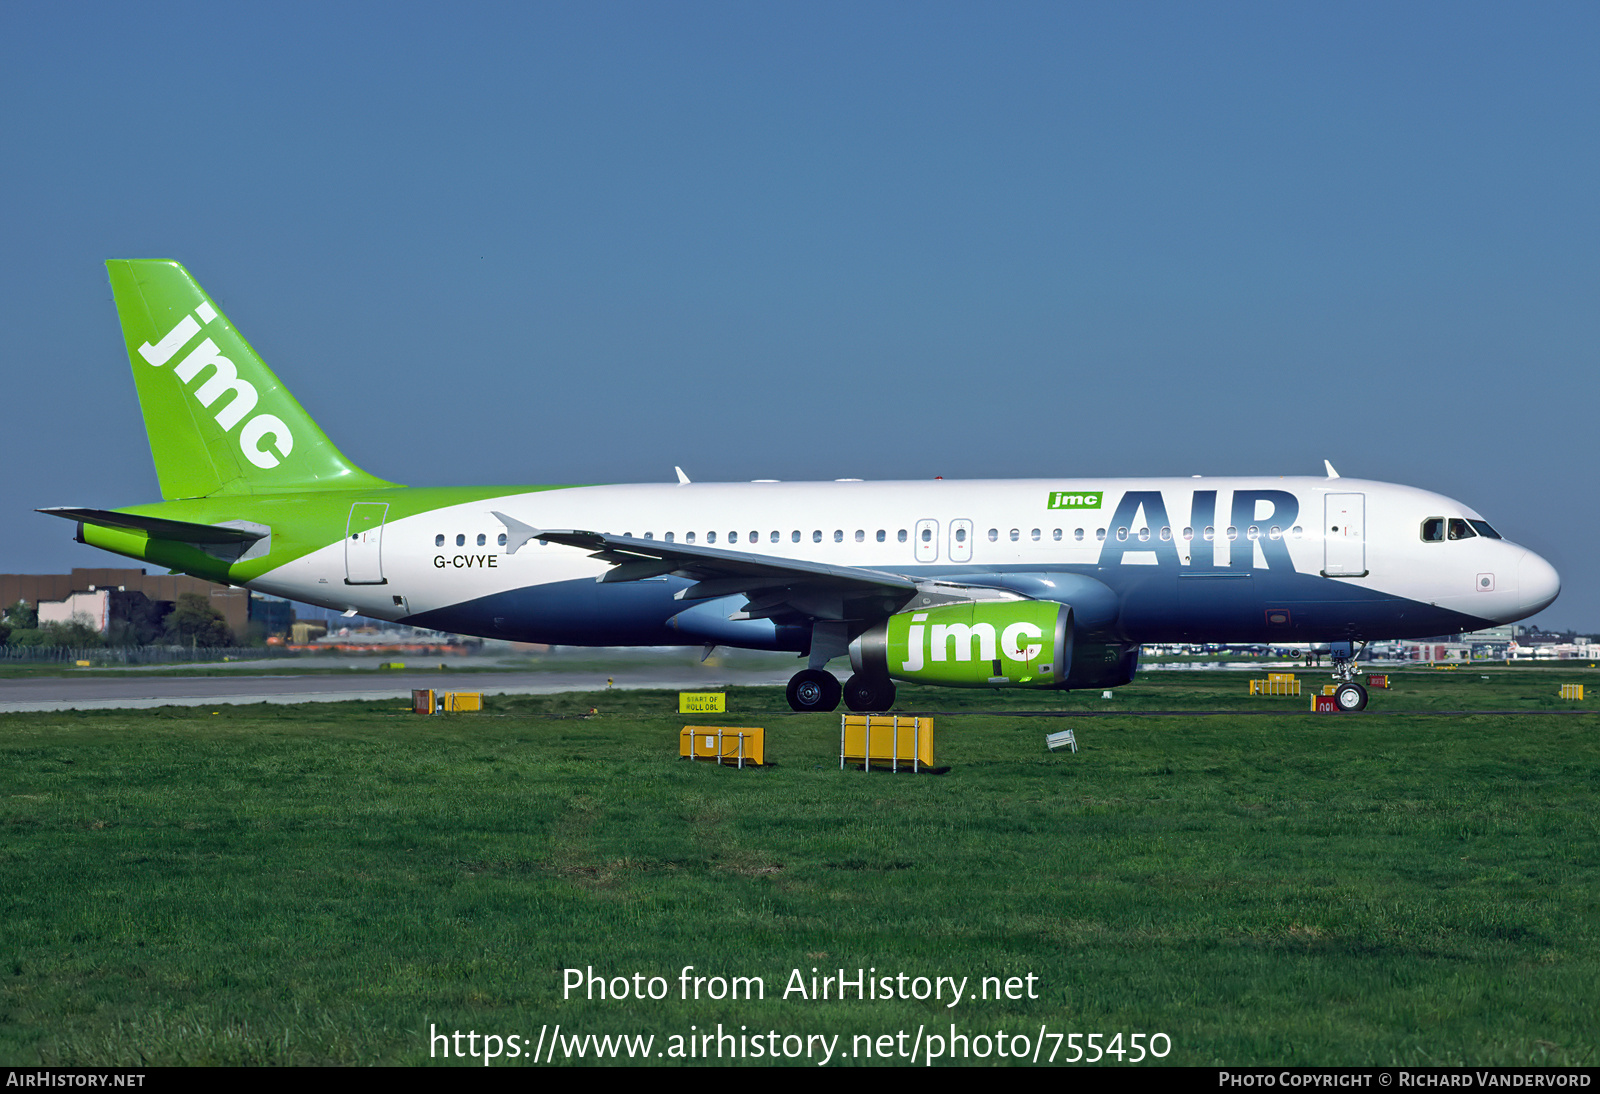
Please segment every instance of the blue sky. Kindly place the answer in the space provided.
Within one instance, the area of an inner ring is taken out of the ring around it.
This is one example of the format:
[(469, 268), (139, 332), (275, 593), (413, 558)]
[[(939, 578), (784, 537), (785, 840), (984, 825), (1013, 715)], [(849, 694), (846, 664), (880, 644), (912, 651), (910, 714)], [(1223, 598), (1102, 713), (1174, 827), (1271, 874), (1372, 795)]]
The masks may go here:
[(410, 484), (669, 481), (677, 463), (698, 480), (1319, 473), (1326, 457), (1345, 475), (1405, 482), (1457, 497), (1556, 564), (1566, 589), (1537, 624), (1600, 629), (1594, 435), (1600, 314), (1600, 9), (1591, 4), (596, 4), (494, 5), (4, 5), (0, 10), (4, 470), (0, 472), (0, 572), (117, 564), (34, 507), (130, 504), (159, 496), (102, 265), (107, 257), (173, 257), (185, 262), (344, 451), (376, 474)]

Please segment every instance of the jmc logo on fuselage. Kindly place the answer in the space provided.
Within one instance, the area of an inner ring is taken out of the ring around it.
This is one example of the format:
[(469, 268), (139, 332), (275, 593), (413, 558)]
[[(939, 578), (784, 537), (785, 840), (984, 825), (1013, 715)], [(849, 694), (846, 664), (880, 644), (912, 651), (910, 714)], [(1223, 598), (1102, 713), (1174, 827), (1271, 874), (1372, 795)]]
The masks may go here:
[(1103, 493), (1098, 491), (1080, 492), (1052, 491), (1049, 496), (1048, 508), (1053, 510), (1066, 509), (1099, 509), (1103, 501)]
[[(209, 410), (230, 391), (233, 397), (212, 412), (213, 418), (226, 434), (248, 416), (260, 399), (254, 384), (239, 377), (235, 363), (221, 354), (214, 340), (208, 336), (175, 367), (176, 376), (185, 384), (192, 384), (206, 368), (212, 369), (211, 375), (194, 391), (196, 399)], [(238, 437), (241, 451), (252, 464), (263, 469), (275, 467), (293, 451), (293, 437), (287, 425), (276, 415), (261, 413), (246, 420)], [(202, 324), (210, 324), (219, 315), (209, 302), (202, 302), (191, 315), (186, 315), (155, 345), (145, 342), (138, 351), (147, 363), (156, 368), (163, 367), (202, 330)], [(269, 437), (274, 454), (261, 443)]]

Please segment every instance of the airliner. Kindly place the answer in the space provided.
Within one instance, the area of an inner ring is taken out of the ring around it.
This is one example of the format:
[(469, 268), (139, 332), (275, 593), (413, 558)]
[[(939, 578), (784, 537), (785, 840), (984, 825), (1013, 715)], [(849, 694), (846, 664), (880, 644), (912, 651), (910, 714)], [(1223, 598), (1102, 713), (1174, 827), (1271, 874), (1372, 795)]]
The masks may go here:
[[(110, 510), (63, 506), (39, 511), (76, 521), (78, 542), (210, 580), (345, 612), (485, 638), (569, 645), (723, 646), (795, 652), (807, 662), (787, 686), (795, 711), (889, 710), (898, 680), (962, 687), (1061, 690), (1116, 687), (1133, 679), (1141, 643), (1330, 643), (1340, 709), (1366, 707), (1354, 650), (1357, 642), (1456, 633), (1521, 619), (1549, 606), (1561, 588), (1555, 569), (1460, 502), (1419, 488), (1341, 477), (1326, 463), (1324, 476), (700, 483), (681, 472), (662, 484), (443, 488), (401, 486), (366, 473), (338, 450), (187, 271), (173, 260), (116, 260), (106, 263), (164, 501)], [(827, 666), (846, 657), (853, 671), (843, 686)]]

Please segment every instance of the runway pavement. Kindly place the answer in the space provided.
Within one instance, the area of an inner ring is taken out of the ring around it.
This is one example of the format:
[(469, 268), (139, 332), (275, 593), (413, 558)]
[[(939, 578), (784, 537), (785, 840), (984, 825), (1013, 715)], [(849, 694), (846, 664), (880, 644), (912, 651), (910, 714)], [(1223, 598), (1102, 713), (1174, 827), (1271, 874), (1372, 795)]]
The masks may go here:
[(0, 681), (0, 713), (268, 703), (282, 704), (393, 699), (409, 702), (412, 689), (427, 688), (495, 694), (543, 694), (606, 689), (608, 674), (617, 689), (709, 690), (721, 686), (785, 685), (790, 671), (658, 666), (620, 667), (610, 672), (563, 670), (466, 673), (354, 672), (344, 674), (255, 674), (184, 677), (130, 673), (125, 676), (35, 677)]

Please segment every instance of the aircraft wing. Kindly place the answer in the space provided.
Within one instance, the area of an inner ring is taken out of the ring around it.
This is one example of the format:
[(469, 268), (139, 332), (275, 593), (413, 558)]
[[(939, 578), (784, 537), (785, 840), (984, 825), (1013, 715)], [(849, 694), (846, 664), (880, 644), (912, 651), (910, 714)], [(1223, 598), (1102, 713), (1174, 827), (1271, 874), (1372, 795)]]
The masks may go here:
[(879, 616), (896, 611), (919, 590), (918, 583), (907, 577), (889, 572), (774, 557), (768, 555), (570, 529), (536, 529), (496, 511), (493, 515), (507, 527), (509, 554), (535, 538), (584, 549), (615, 567), (600, 576), (600, 582), (622, 582), (671, 575), (693, 579), (695, 583), (675, 595), (682, 600), (701, 600), (743, 593), (748, 600), (747, 608), (734, 618), (773, 618), (798, 614), (815, 619), (847, 619)]

